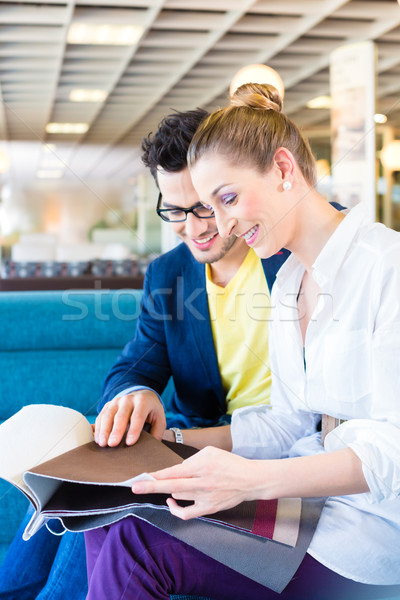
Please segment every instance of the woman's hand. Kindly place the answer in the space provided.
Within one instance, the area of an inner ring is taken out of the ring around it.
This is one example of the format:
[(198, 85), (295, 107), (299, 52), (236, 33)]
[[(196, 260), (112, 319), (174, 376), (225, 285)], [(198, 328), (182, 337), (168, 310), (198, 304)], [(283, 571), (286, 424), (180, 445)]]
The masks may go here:
[[(165, 493), (173, 495), (167, 501), (173, 515), (186, 519), (207, 515), (233, 507), (245, 500), (268, 499), (287, 497), (303, 497), (336, 496), (361, 493), (370, 491), (364, 476), (361, 461), (352, 449), (348, 448), (311, 456), (265, 460), (249, 460), (213, 447), (207, 447), (202, 450), (179, 465), (153, 473), (157, 481), (139, 482), (133, 486), (132, 491), (139, 494), (154, 493)], [(180, 507), (175, 500), (185, 500), (194, 501), (193, 505), (186, 507)]]
[[(132, 491), (137, 494), (154, 493), (168, 493), (172, 495), (167, 501), (172, 514), (184, 520), (210, 514), (233, 507), (245, 500), (255, 499), (254, 491), (256, 479), (252, 481), (256, 474), (257, 461), (251, 461), (225, 451), (212, 447), (208, 447), (176, 466), (152, 473), (157, 481), (139, 482), (133, 486)], [(193, 505), (186, 507), (180, 507), (175, 500), (185, 500), (194, 501)]]

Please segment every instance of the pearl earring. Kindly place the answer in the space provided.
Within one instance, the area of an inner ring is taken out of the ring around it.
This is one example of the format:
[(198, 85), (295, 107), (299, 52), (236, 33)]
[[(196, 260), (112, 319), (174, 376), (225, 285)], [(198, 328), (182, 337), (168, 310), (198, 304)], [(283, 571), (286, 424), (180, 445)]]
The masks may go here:
[(283, 188), (286, 192), (287, 191), (291, 190), (292, 186), (292, 185), (290, 181), (285, 181), (283, 184)]

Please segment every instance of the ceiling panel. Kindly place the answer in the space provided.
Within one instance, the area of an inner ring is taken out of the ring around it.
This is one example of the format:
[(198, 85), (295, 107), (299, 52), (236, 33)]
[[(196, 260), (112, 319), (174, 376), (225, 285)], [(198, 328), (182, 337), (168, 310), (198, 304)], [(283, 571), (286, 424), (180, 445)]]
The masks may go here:
[[(333, 50), (344, 43), (366, 40), (375, 40), (378, 52), (378, 111), (387, 113), (390, 125), (400, 129), (400, 7), (397, 0), (196, 0), (52, 0), (0, 1), (0, 144), (8, 149), (14, 166), (3, 177), (30, 178), (41, 165), (44, 144), (52, 144), (53, 159), (60, 153), (65, 178), (130, 177), (140, 168), (140, 142), (144, 135), (155, 130), (160, 119), (174, 108), (184, 110), (199, 106), (211, 110), (226, 103), (230, 80), (239, 68), (249, 63), (264, 62), (278, 70), (286, 84), (285, 111), (302, 126), (316, 132), (329, 130), (329, 110), (310, 110), (305, 106), (312, 97), (329, 93), (329, 56)], [(71, 25), (83, 27), (98, 25), (141, 26), (143, 33), (137, 42), (123, 45), (70, 43), (68, 33)], [(46, 124), (54, 122), (87, 123), (88, 132), (79, 134), (46, 134)], [(70, 93), (77, 89), (104, 91), (104, 99), (96, 102), (71, 102)], [(23, 148), (19, 159), (18, 146)]]

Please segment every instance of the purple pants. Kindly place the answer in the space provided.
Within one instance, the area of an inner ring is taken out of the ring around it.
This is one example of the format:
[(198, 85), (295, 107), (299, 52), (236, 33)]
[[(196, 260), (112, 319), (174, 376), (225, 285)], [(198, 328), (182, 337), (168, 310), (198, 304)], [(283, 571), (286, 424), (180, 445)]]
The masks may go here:
[(292, 580), (280, 595), (235, 572), (155, 527), (135, 517), (128, 517), (111, 526), (93, 530), (85, 533), (89, 587), (87, 600), (169, 600), (171, 594), (191, 594), (221, 600), (346, 600), (400, 598), (400, 586), (378, 586), (361, 584), (342, 577), (323, 566), (307, 554)]

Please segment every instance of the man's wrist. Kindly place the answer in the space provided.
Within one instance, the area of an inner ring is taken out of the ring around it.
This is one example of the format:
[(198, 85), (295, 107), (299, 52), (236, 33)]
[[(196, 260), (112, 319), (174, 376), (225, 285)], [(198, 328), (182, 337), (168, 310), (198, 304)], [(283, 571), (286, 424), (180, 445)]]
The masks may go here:
[(162, 439), (163, 440), (169, 442), (175, 442), (175, 433), (170, 430), (171, 429), (166, 429), (163, 434)]

